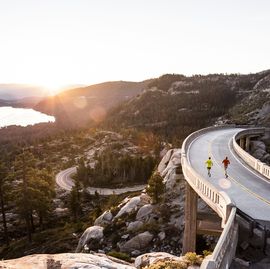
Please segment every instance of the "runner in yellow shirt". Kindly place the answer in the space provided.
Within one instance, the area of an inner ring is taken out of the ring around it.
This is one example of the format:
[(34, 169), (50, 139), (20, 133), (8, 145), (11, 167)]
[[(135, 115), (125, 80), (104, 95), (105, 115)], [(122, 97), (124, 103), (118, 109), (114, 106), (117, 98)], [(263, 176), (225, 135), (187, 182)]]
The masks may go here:
[(213, 163), (211, 159), (211, 157), (209, 157), (208, 160), (205, 161), (206, 166), (208, 171), (208, 176), (211, 177), (211, 175), (210, 171), (213, 165)]

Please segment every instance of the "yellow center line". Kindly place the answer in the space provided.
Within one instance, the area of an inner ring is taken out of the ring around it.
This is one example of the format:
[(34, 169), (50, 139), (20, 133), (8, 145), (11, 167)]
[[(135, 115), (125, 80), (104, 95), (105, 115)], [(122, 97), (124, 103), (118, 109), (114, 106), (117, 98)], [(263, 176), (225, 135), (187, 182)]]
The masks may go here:
[[(262, 197), (245, 186), (235, 179), (227, 172), (228, 178), (232, 180), (235, 184), (239, 185), (242, 189), (255, 197), (260, 200), (270, 205), (270, 201)], [(215, 164), (223, 169), (222, 165), (215, 159), (212, 153), (212, 141), (209, 141), (208, 147), (208, 151), (209, 157), (210, 155), (212, 159)]]

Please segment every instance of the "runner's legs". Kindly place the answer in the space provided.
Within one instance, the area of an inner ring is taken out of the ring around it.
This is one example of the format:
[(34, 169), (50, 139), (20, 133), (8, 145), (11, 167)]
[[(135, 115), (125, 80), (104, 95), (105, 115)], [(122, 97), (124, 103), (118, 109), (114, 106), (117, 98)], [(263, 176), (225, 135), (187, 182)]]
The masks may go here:
[(224, 165), (224, 170), (226, 179), (228, 177), (227, 170), (228, 166)]

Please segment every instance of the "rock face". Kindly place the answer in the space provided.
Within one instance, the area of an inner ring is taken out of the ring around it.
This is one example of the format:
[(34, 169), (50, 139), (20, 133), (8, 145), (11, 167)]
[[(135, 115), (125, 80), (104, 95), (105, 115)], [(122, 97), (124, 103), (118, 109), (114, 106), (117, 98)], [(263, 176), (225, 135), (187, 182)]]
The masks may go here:
[(181, 268), (194, 269), (198, 269), (201, 267), (198, 265), (192, 265), (189, 259), (185, 256), (178, 257), (164, 252), (155, 252), (153, 253), (148, 253), (138, 256), (135, 260), (135, 266), (137, 269), (148, 268), (149, 265), (155, 264), (156, 268), (168, 268), (165, 264), (157, 266), (156, 263), (167, 261), (173, 262), (177, 262), (170, 266), (169, 268)]
[(261, 141), (263, 141), (269, 148), (270, 144), (270, 129), (268, 128), (265, 133), (263, 137), (261, 137)]
[(138, 268), (142, 268), (146, 266), (148, 266), (153, 263), (159, 260), (170, 258), (171, 259), (179, 259), (180, 261), (180, 257), (177, 257), (168, 253), (164, 252), (156, 252), (154, 253), (148, 253), (138, 256), (135, 260), (135, 267)]
[(270, 155), (267, 151), (266, 148), (266, 144), (262, 141), (251, 141), (250, 145), (251, 149), (250, 152), (252, 156), (253, 156), (257, 159), (261, 160), (263, 162), (270, 163)]
[[(175, 194), (179, 194), (182, 193), (181, 188), (182, 187), (184, 182), (181, 167), (181, 149), (172, 149), (167, 152), (167, 153), (163, 158), (160, 163), (157, 170), (161, 175), (164, 179), (164, 181), (166, 185), (166, 194), (169, 194), (171, 198), (178, 196)], [(180, 171), (182, 173), (179, 173), (179, 169)]]
[(130, 222), (127, 227), (127, 231), (130, 232), (135, 231), (139, 229), (143, 226), (143, 222), (141, 221), (133, 221), (135, 222)]
[(128, 241), (122, 245), (119, 246), (121, 252), (131, 252), (135, 250), (140, 250), (144, 249), (149, 245), (152, 240), (154, 236), (149, 232), (147, 231), (148, 232), (141, 233), (132, 238)]
[(88, 269), (136, 269), (135, 267), (123, 261), (101, 254), (84, 254), (65, 253), (63, 254), (56, 254), (52, 255), (46, 254), (40, 254), (27, 256), (17, 259), (12, 260), (0, 261), (0, 268), (11, 269), (73, 269), (77, 269), (81, 268)]
[(143, 220), (147, 219), (152, 212), (153, 212), (153, 207), (154, 209), (153, 205), (149, 204), (142, 206), (138, 211), (136, 215), (136, 220)]
[(101, 216), (96, 219), (95, 224), (104, 227), (103, 231), (104, 235), (103, 239), (98, 242), (98, 249), (92, 248), (86, 235), (90, 232), (87, 230), (80, 240), (77, 250), (82, 250), (86, 244), (88, 250), (96, 250), (100, 249), (106, 252), (113, 250), (126, 252), (134, 256), (136, 256), (144, 252), (153, 251), (164, 251), (172, 253), (178, 256), (181, 252), (181, 247), (184, 225), (183, 221), (184, 207), (184, 191), (185, 183), (183, 175), (181, 173), (181, 149), (171, 149), (165, 154), (158, 167), (158, 172), (163, 176), (166, 189), (164, 199), (160, 204), (152, 205), (150, 197), (143, 191), (139, 196), (124, 199), (122, 203), (112, 210), (104, 212)]
[(130, 199), (120, 210), (115, 217), (116, 218), (118, 218), (122, 216), (123, 214), (132, 212), (132, 211), (137, 209), (138, 206), (141, 201), (140, 197), (134, 197)]
[(103, 236), (103, 232), (104, 228), (100, 226), (92, 226), (85, 230), (79, 241), (76, 251), (76, 252), (80, 252), (84, 246), (85, 246), (90, 243), (91, 240), (96, 241), (102, 239), (104, 235)]
[[(141, 269), (144, 267), (160, 261), (166, 260), (182, 262), (187, 265), (183, 268), (192, 269), (199, 268), (199, 266), (188, 266), (188, 263), (185, 259), (185, 257), (179, 257), (162, 252), (156, 253), (147, 253), (137, 257), (134, 265), (121, 260), (108, 256), (104, 254), (93, 253), (89, 254), (77, 253), (49, 254), (39, 254), (26, 256), (18, 259), (0, 261), (0, 268), (7, 269)], [(262, 268), (268, 268), (267, 266)]]
[[(139, 196), (125, 198), (121, 204), (111, 210), (105, 212), (95, 220), (95, 225), (86, 229), (79, 241), (76, 251), (91, 252), (93, 250), (106, 252), (113, 251), (117, 251), (126, 252), (132, 256), (137, 258), (135, 262), (136, 268), (132, 265), (104, 255), (98, 254), (79, 254), (37, 255), (27, 256), (20, 259), (0, 262), (0, 268), (13, 269), (29, 268), (38, 269), (44, 268), (49, 269), (79, 268), (90, 269), (138, 269), (150, 264), (160, 259), (172, 258), (174, 260), (178, 261), (180, 256), (184, 225), (184, 196), (185, 182), (180, 168), (181, 154), (181, 149), (168, 150), (157, 169), (162, 176), (166, 187), (164, 199), (160, 204), (152, 205), (150, 197), (143, 191)], [(139, 254), (151, 252), (142, 256), (137, 257)]]
[[(166, 188), (164, 198), (161, 203), (153, 205), (149, 196), (144, 191), (138, 196), (125, 198), (121, 204), (109, 211), (104, 212), (101, 216), (96, 219), (95, 224), (104, 227), (103, 233), (104, 237), (92, 246), (91, 245), (92, 239), (88, 240), (86, 235), (92, 230), (87, 230), (80, 240), (77, 250), (82, 250), (86, 251), (91, 250), (102, 250), (106, 252), (113, 251), (117, 251), (126, 252), (132, 256), (136, 257), (140, 254), (148, 252), (168, 252), (180, 257), (184, 227), (184, 210), (185, 182), (181, 167), (181, 149), (171, 149), (165, 154), (160, 163), (157, 170), (163, 178)], [(203, 211), (209, 211), (209, 208), (200, 199), (197, 206)], [(88, 247), (84, 248), (85, 244)]]
[(103, 226), (107, 224), (109, 224), (113, 217), (112, 213), (109, 211), (105, 211), (103, 214), (96, 219), (94, 225), (97, 226)]

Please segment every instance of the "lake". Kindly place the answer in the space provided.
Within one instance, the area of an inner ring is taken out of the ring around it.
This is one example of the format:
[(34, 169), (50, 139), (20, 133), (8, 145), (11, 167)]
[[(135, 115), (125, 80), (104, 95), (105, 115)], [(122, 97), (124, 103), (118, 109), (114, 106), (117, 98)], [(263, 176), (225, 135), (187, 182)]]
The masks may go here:
[(50, 122), (54, 122), (55, 118), (52, 116), (47, 115), (43, 113), (36, 111), (32, 109), (21, 108), (5, 107), (0, 107), (0, 128), (3, 127), (13, 125), (25, 126), (29, 125), (33, 125), (39, 123)]

